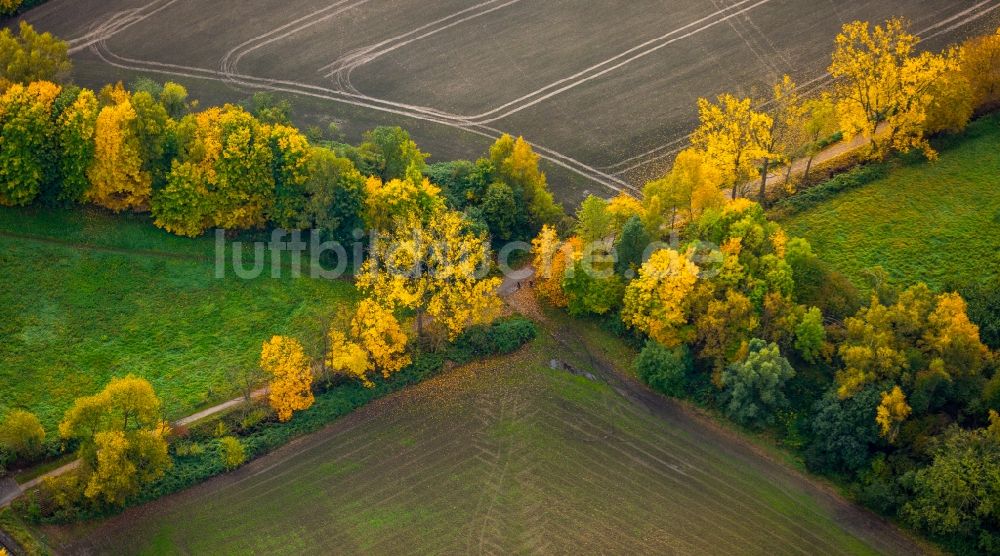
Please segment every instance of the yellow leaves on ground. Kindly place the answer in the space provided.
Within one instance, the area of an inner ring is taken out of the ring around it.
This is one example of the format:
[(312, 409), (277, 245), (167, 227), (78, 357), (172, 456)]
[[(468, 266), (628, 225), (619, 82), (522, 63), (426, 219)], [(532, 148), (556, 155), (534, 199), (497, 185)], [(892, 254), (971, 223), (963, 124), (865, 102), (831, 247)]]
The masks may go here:
[(293, 412), (309, 408), (314, 400), (311, 388), (313, 379), (310, 361), (299, 342), (295, 339), (281, 336), (275, 336), (263, 343), (260, 361), (261, 368), (272, 375), (269, 387), (268, 398), (280, 421), (289, 421)]
[(684, 330), (689, 321), (687, 311), (690, 296), (698, 279), (698, 267), (686, 255), (670, 249), (661, 249), (653, 254), (639, 270), (639, 276), (626, 287), (622, 316), (623, 322), (647, 334), (653, 339), (668, 347), (674, 347), (688, 339), (689, 333)]
[(899, 425), (911, 414), (911, 407), (907, 404), (905, 396), (899, 386), (895, 386), (890, 393), (883, 392), (881, 395), (881, 402), (877, 409), (876, 416), (876, 421), (880, 428), (881, 435), (893, 442), (898, 432)]

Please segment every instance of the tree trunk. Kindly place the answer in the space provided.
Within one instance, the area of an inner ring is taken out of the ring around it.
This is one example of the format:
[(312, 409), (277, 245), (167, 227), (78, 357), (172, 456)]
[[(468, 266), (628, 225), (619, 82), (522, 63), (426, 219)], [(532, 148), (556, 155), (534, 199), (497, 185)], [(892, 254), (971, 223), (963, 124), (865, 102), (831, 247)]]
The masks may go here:
[(768, 172), (770, 165), (770, 160), (765, 160), (762, 166), (761, 173), (761, 178), (759, 194), (759, 203), (763, 206), (765, 205), (766, 195), (766, 188)]
[(803, 177), (803, 183), (808, 183), (809, 175), (811, 167), (815, 157), (815, 155), (812, 155), (808, 158), (807, 163)]
[(786, 172), (784, 180), (785, 186), (789, 191), (791, 181), (792, 169), (793, 165), (790, 159)]
[(423, 311), (419, 310), (417, 313), (417, 331), (418, 337), (423, 338), (424, 334), (423, 325)]

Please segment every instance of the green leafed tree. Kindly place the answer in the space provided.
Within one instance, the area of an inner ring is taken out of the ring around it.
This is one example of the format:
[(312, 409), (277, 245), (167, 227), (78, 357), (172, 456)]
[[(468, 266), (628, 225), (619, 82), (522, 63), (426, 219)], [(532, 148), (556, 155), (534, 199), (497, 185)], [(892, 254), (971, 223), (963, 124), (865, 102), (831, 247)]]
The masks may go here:
[(722, 374), (722, 378), (724, 410), (729, 417), (746, 426), (760, 427), (773, 423), (776, 412), (788, 405), (783, 390), (785, 383), (796, 374), (789, 363), (780, 353), (777, 344), (767, 344), (761, 339), (752, 339), (749, 345), (749, 352), (745, 359), (729, 365)]

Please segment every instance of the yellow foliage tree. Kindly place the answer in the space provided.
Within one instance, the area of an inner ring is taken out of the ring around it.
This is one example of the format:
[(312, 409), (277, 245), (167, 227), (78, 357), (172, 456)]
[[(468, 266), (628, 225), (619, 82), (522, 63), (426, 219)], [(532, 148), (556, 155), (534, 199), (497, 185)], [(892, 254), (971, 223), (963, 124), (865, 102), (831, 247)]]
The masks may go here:
[(972, 102), (974, 107), (993, 107), (1000, 103), (1000, 28), (995, 34), (971, 39), (962, 44), (960, 51), (961, 67), (961, 72), (970, 83), (972, 92)]
[(260, 363), (262, 369), (273, 376), (269, 384), (268, 400), (281, 422), (291, 419), (293, 412), (309, 408), (314, 401), (312, 389), (313, 376), (310, 361), (299, 342), (293, 338), (275, 336), (262, 344)]
[(407, 337), (392, 311), (371, 299), (364, 299), (359, 304), (351, 324), (352, 335), (359, 340), (360, 344), (367, 352), (371, 362), (382, 374), (385, 378), (407, 366), (412, 361), (406, 353)]
[(709, 163), (704, 153), (696, 149), (690, 148), (680, 152), (676, 158), (670, 171), (664, 178), (648, 182), (643, 188), (643, 198), (646, 218), (644, 224), (648, 232), (658, 237), (663, 236), (663, 231), (675, 228), (678, 223), (678, 216), (688, 222), (698, 217), (706, 208), (719, 208), (725, 204), (721, 189), (724, 183), (723, 175), (715, 166)]
[(633, 216), (639, 216), (640, 220), (644, 215), (644, 210), (642, 202), (634, 197), (625, 193), (621, 193), (608, 201), (607, 207), (607, 211), (610, 217), (610, 232), (613, 237), (619, 237), (624, 226)]
[(58, 123), (61, 175), (62, 182), (59, 198), (66, 201), (77, 202), (82, 199), (89, 185), (87, 171), (93, 161), (94, 153), (94, 138), (99, 104), (93, 91), (83, 89), (59, 117)]
[(120, 86), (111, 93), (113, 103), (103, 107), (97, 118), (94, 137), (95, 141), (94, 157), (87, 173), (91, 185), (84, 195), (86, 200), (117, 212), (128, 209), (143, 210), (148, 209), (152, 179), (150, 174), (143, 170), (140, 141), (137, 132), (137, 116), (128, 94)]
[(328, 351), (325, 361), (327, 368), (336, 373), (355, 378), (361, 381), (366, 388), (375, 386), (368, 377), (368, 373), (373, 367), (367, 351), (359, 344), (348, 340), (347, 336), (339, 330), (332, 328), (328, 334)]
[(760, 324), (755, 310), (749, 299), (743, 294), (733, 290), (727, 290), (725, 299), (713, 299), (708, 303), (707, 310), (697, 318), (697, 335), (701, 348), (700, 353), (701, 357), (712, 360), (715, 365), (713, 376), (714, 383), (721, 387), (722, 372), (727, 364), (740, 360), (746, 355), (749, 342)]
[(417, 182), (408, 179), (395, 179), (385, 182), (375, 176), (370, 176), (366, 182), (366, 202), (364, 214), (364, 221), (370, 228), (381, 231), (390, 230), (397, 220), (415, 217), (424, 221), (444, 207), (444, 202), (440, 194), (440, 188), (430, 183), (427, 179)]
[(28, 85), (12, 84), (0, 97), (0, 167), (0, 206), (26, 205), (36, 198), (41, 188), (50, 176), (49, 146), (53, 138), (52, 111), (53, 104), (61, 89), (58, 85), (45, 81), (37, 81)]
[(431, 325), (445, 331), (450, 340), (472, 325), (490, 323), (499, 315), (502, 302), (495, 292), (502, 282), (500, 278), (479, 277), (491, 262), (489, 243), (484, 236), (473, 233), (461, 212), (437, 210), (425, 223), (416, 214), (397, 220), (390, 233), (380, 235), (372, 242), (370, 258), (362, 265), (357, 281), (358, 287), (393, 310), (400, 307), (416, 310), (418, 334), (423, 335), (423, 316), (431, 316)]
[(568, 299), (563, 290), (562, 285), (567, 269), (582, 256), (583, 243), (579, 238), (573, 237), (564, 242), (560, 240), (554, 227), (545, 224), (536, 238), (532, 240), (533, 264), (538, 293), (552, 305), (558, 307), (565, 307), (568, 303)]
[(60, 435), (66, 439), (77, 439), (80, 443), (81, 470), (85, 484), (83, 495), (93, 500), (99, 500), (115, 505), (122, 505), (128, 498), (137, 494), (142, 486), (160, 478), (171, 465), (166, 438), (170, 428), (161, 417), (161, 404), (149, 382), (131, 375), (124, 378), (114, 379), (97, 395), (78, 398), (67, 412), (59, 426)]
[(882, 158), (892, 150), (906, 152), (915, 148), (924, 151), (928, 157), (937, 156), (925, 138), (927, 113), (934, 99), (931, 90), (943, 77), (959, 69), (958, 57), (953, 54), (915, 53), (919, 38), (906, 31), (907, 24), (897, 17), (873, 28), (866, 22), (856, 21), (845, 25), (838, 36), (829, 71), (838, 82), (835, 92), (841, 124), (846, 138), (860, 135), (868, 139), (872, 157)]
[(625, 292), (622, 319), (624, 323), (645, 333), (658, 342), (668, 347), (673, 347), (691, 339), (692, 334), (688, 325), (690, 296), (698, 279), (699, 268), (686, 255), (670, 249), (657, 250), (640, 268), (638, 277), (628, 284)]
[(895, 386), (891, 392), (883, 392), (881, 395), (881, 402), (877, 409), (876, 416), (876, 421), (880, 428), (881, 435), (890, 441), (893, 441), (898, 433), (899, 426), (911, 413), (911, 407), (907, 404), (906, 397), (899, 386)]
[(700, 97), (698, 104), (700, 125), (691, 136), (692, 146), (703, 152), (707, 160), (717, 168), (727, 186), (731, 187), (733, 200), (743, 192), (743, 187), (765, 161), (775, 156), (766, 147), (771, 144), (772, 117), (765, 113), (755, 110), (749, 97), (740, 99), (728, 94), (719, 96), (717, 104)]

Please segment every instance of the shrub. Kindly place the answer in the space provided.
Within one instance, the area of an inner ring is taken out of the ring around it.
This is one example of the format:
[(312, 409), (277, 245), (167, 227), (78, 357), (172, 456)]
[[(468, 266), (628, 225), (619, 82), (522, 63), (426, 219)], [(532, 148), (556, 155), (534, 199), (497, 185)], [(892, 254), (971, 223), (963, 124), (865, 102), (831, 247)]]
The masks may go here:
[(642, 380), (651, 387), (658, 391), (673, 397), (683, 397), (687, 394), (688, 377), (693, 367), (693, 362), (689, 349), (684, 345), (674, 348), (668, 348), (657, 342), (649, 340), (636, 359), (634, 364), (637, 373)]
[(218, 451), (220, 460), (222, 464), (228, 471), (236, 468), (243, 464), (246, 460), (246, 451), (240, 440), (232, 436), (225, 436), (218, 441)]
[(491, 325), (479, 325), (471, 327), (462, 333), (455, 341), (455, 347), (461, 354), (458, 359), (465, 360), (471, 357), (478, 357), (512, 353), (520, 347), (535, 338), (537, 331), (533, 322), (523, 317), (518, 316), (497, 321)]
[(0, 426), (0, 447), (17, 459), (34, 459), (42, 454), (44, 445), (45, 432), (38, 418), (32, 413), (22, 410), (14, 410), (8, 414)]

